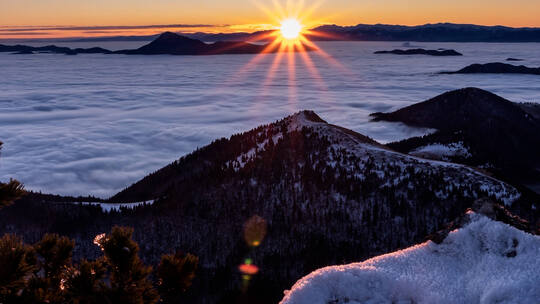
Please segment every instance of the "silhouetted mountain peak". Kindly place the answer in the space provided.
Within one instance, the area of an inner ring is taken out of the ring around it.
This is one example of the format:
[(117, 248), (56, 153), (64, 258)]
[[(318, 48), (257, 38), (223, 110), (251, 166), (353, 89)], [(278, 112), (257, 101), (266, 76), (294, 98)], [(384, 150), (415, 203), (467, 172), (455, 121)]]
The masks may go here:
[[(521, 74), (540, 75), (540, 68), (533, 68), (522, 65), (515, 65), (497, 62), (481, 64), (473, 64), (463, 68), (457, 71), (445, 72), (440, 73), (443, 74), (475, 74), (479, 73), (488, 74)], [(506, 60), (515, 61), (519, 61), (518, 59), (510, 58)]]
[[(431, 99), (398, 110), (390, 113), (371, 113), (375, 121), (398, 121), (410, 125), (437, 129), (439, 131), (422, 137), (417, 137), (389, 144), (390, 147), (404, 153), (409, 153), (426, 157), (426, 153), (431, 155), (435, 148), (444, 149), (446, 154), (442, 155), (438, 152), (429, 158), (434, 157), (475, 166), (486, 168), (500, 176), (525, 185), (531, 189), (540, 189), (540, 172), (536, 169), (540, 163), (538, 156), (540, 152), (540, 136), (537, 131), (540, 127), (540, 121), (532, 114), (526, 111), (534, 111), (525, 106), (514, 103), (487, 91), (476, 88), (466, 88), (458, 90), (447, 92)], [(445, 155), (456, 149), (465, 151), (454, 155)]]
[[(528, 114), (515, 104), (499, 96), (487, 91), (478, 88), (471, 87), (447, 92), (426, 101), (412, 105), (391, 113), (375, 113), (371, 114), (377, 122), (378, 120), (401, 121), (411, 125), (441, 129), (450, 129), (461, 128), (465, 126), (469, 126), (474, 123), (481, 123), (489, 120), (514, 121), (520, 121), (524, 118), (528, 118)], [(529, 116), (528, 120), (533, 118)]]
[(201, 42), (198, 40), (194, 39), (174, 33), (173, 32), (167, 31), (158, 36), (154, 41), (154, 42), (158, 42), (162, 43), (167, 42), (185, 42), (189, 41), (194, 42)]
[(280, 122), (289, 125), (289, 129), (298, 130), (302, 129), (304, 127), (309, 127), (315, 124), (326, 124), (328, 123), (321, 118), (314, 112), (310, 110), (303, 110), (287, 117)]
[(206, 44), (199, 40), (193, 39), (186, 37), (170, 32), (165, 32), (149, 44), (143, 46), (136, 50), (137, 53), (148, 54), (196, 54), (204, 51), (207, 46)]

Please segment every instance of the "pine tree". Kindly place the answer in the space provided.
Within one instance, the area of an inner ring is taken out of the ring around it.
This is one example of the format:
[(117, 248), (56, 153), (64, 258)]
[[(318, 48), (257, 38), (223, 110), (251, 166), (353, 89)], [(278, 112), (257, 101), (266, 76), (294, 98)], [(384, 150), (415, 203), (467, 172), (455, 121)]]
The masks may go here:
[(36, 268), (36, 262), (33, 250), (30, 246), (24, 244), (20, 238), (14, 235), (6, 234), (0, 240), (0, 303), (22, 303), (21, 294), (26, 287), (27, 277), (31, 275)]
[(78, 304), (107, 303), (105, 296), (108, 288), (104, 281), (107, 272), (106, 261), (101, 257), (100, 259), (93, 261), (82, 260), (78, 267), (73, 267), (69, 272), (69, 277), (66, 282), (65, 286), (66, 292), (66, 299), (69, 299), (69, 303)]
[[(114, 227), (110, 233), (96, 240), (105, 255), (94, 261), (83, 260), (79, 265), (72, 265), (72, 254), (75, 244), (68, 238), (53, 234), (47, 234), (33, 246), (25, 245), (21, 239), (16, 236), (7, 234), (0, 238), (0, 303), (70, 303), (79, 304), (102, 303), (155, 303), (160, 299), (149, 278), (152, 268), (144, 265), (138, 256), (139, 247), (132, 239), (133, 228)], [(182, 294), (189, 288), (197, 270), (198, 258), (192, 254), (183, 255), (178, 253), (174, 255), (164, 255), (156, 274), (159, 279), (158, 287), (166, 303), (177, 303)]]
[(131, 228), (114, 226), (111, 233), (98, 240), (99, 244), (104, 253), (105, 261), (107, 262), (110, 273), (110, 289), (107, 296), (112, 303), (138, 303), (156, 303), (159, 298), (157, 293), (148, 277), (153, 269), (143, 264), (138, 255), (139, 248), (136, 242), (132, 240), (133, 229)]
[[(15, 180), (11, 179), (8, 183), (0, 183), (0, 209), (11, 204), (16, 200), (21, 197), (24, 193), (24, 189), (22, 184)], [(0, 151), (4, 143), (0, 142)]]
[(61, 237), (56, 234), (46, 234), (42, 239), (33, 246), (36, 255), (37, 267), (32, 277), (29, 279), (27, 287), (23, 294), (25, 301), (37, 303), (60, 303), (64, 302), (65, 291), (64, 283), (66, 282), (68, 271), (72, 266), (71, 262), (74, 243), (75, 242), (66, 237)]
[(0, 208), (10, 205), (16, 200), (20, 198), (24, 193), (24, 188), (22, 184), (16, 180), (11, 179), (8, 183), (0, 183)]
[(160, 263), (157, 269), (157, 275), (159, 279), (158, 288), (162, 300), (166, 303), (178, 303), (180, 300), (180, 296), (191, 286), (198, 264), (198, 257), (190, 254), (184, 255), (178, 252), (173, 255), (163, 255)]

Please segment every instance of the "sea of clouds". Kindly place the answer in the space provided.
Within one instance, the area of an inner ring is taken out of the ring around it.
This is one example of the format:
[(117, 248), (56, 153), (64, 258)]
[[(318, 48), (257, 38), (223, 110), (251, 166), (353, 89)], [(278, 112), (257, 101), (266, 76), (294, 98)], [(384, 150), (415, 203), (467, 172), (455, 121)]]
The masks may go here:
[[(509, 57), (523, 58), (527, 66), (540, 66), (539, 44), (489, 44), (421, 43), (426, 48), (452, 48), (466, 55), (458, 57), (374, 55), (372, 51), (399, 48), (400, 42), (320, 42), (319, 46), (334, 59), (329, 61), (319, 52), (308, 54), (320, 77), (310, 71), (301, 55), (281, 57), (280, 64), (273, 65), (277, 55), (267, 54), (255, 59), (254, 55), (195, 56), (58, 55), (52, 54), (16, 55), (0, 53), (0, 140), (4, 142), (0, 163), (0, 180), (5, 181), (12, 177), (20, 180), (31, 190), (70, 195), (94, 195), (106, 198), (155, 170), (217, 138), (229, 136), (281, 118), (303, 109), (312, 109), (328, 122), (347, 127), (383, 142), (387, 142), (429, 132), (397, 124), (369, 122), (369, 113), (392, 110), (433, 97), (448, 90), (471, 86), (487, 89), (513, 101), (540, 101), (540, 82), (535, 75), (437, 75), (438, 71), (459, 69), (471, 63), (501, 61)], [(122, 47), (104, 42), (98, 46), (114, 48)]]

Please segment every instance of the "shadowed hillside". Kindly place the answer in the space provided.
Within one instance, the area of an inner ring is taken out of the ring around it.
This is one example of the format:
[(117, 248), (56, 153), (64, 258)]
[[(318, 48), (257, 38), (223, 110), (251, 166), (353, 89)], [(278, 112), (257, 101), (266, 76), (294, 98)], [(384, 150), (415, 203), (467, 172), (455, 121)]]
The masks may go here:
[(399, 121), (414, 126), (433, 128), (438, 129), (436, 133), (420, 137), (416, 137), (387, 145), (404, 153), (415, 153), (428, 152), (436, 145), (445, 145), (450, 148), (462, 145), (466, 152), (453, 155), (447, 155), (446, 159), (484, 168), (500, 176), (528, 185), (540, 184), (540, 133), (540, 123), (534, 106), (523, 104), (516, 104), (489, 92), (475, 88), (466, 88), (445, 93), (429, 100), (406, 107), (391, 113), (373, 113), (374, 120)]
[[(250, 303), (275, 303), (281, 298), (283, 290), (304, 275), (315, 269), (326, 265), (358, 261), (419, 242), (428, 234), (439, 229), (470, 206), (476, 198), (487, 196), (522, 214), (536, 216), (531, 206), (531, 200), (509, 185), (460, 165), (426, 160), (397, 153), (356, 132), (326, 123), (313, 112), (304, 111), (277, 122), (259, 127), (248, 132), (221, 139), (188, 155), (148, 176), (110, 199), (115, 202), (130, 202), (156, 199), (154, 204), (120, 212), (103, 213), (101, 208), (60, 202), (35, 194), (24, 198), (17, 203), (0, 211), (3, 221), (0, 225), (0, 232), (18, 233), (28, 241), (36, 241), (46, 232), (56, 232), (76, 240), (75, 258), (99, 256), (99, 248), (92, 244), (92, 238), (116, 225), (135, 227), (133, 238), (141, 245), (140, 254), (144, 261), (155, 265), (162, 253), (180, 250), (200, 256), (200, 270), (187, 296), (195, 303), (231, 302), (247, 297)], [(244, 240), (246, 222), (256, 214), (267, 224), (266, 234), (249, 243)], [(241, 292), (242, 280), (237, 266), (248, 258), (261, 270), (250, 282), (246, 293)]]

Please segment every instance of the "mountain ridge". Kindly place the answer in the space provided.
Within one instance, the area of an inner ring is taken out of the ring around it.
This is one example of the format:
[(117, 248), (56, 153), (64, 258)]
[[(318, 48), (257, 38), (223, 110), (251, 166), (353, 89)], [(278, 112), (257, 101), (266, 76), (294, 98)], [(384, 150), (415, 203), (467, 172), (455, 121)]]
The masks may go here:
[[(330, 40), (353, 41), (405, 41), (430, 42), (540, 42), (540, 27), (524, 27), (492, 26), (467, 24), (448, 23), (437, 23), (412, 26), (384, 24), (359, 24), (351, 26), (343, 26), (332, 24), (323, 25), (310, 29), (327, 35), (322, 36), (316, 35), (306, 35), (311, 41), (326, 41)], [(198, 32), (194, 33), (178, 33), (184, 36), (208, 42), (233, 40), (250, 41), (264, 41), (263, 37), (271, 31), (255, 31), (257, 32), (213, 33)], [(66, 42), (88, 42), (111, 41), (147, 41), (155, 39), (157, 35), (146, 35), (144, 36), (127, 36), (79, 37), (69, 39), (61, 38), (15, 39), (9, 41), (43, 41)]]
[[(242, 41), (220, 41), (209, 44), (196, 39), (191, 38), (170, 32), (164, 32), (148, 44), (136, 49), (131, 49), (112, 51), (102, 48), (97, 47), (89, 48), (76, 48), (60, 47), (55, 45), (51, 45), (40, 47), (35, 47), (23, 45), (4, 45), (0, 44), (0, 52), (10, 52), (13, 54), (34, 54), (34, 52), (41, 53), (56, 53), (68, 55), (87, 54), (113, 54), (136, 55), (214, 55), (237, 54), (248, 54), (271, 53), (279, 52), (280, 48), (279, 44), (272, 45), (268, 44), (255, 44)], [(290, 51), (298, 52), (315, 51), (314, 47), (302, 44), (302, 47), (294, 46)]]
[[(442, 162), (434, 162), (396, 152), (368, 137), (359, 133), (337, 126), (328, 123), (320, 118), (315, 112), (305, 110), (268, 125), (264, 125), (239, 135), (234, 135), (229, 139), (223, 138), (214, 142), (208, 146), (204, 147), (153, 173), (138, 182), (142, 182), (152, 175), (160, 175), (165, 171), (169, 170), (171, 166), (178, 166), (180, 162), (184, 162), (187, 158), (194, 157), (199, 152), (203, 152), (212, 145), (229, 144), (237, 137), (253, 135), (258, 130), (268, 128), (273, 135), (271, 140), (274, 144), (276, 140), (280, 140), (286, 132), (301, 131), (303, 128), (316, 129), (320, 127), (319, 131), (324, 133), (329, 132), (333, 135), (342, 137), (345, 141), (344, 145), (351, 145), (349, 148), (359, 145), (375, 151), (382, 153), (389, 154), (393, 156), (409, 158), (413, 161), (423, 161), (442, 166), (460, 166), (454, 164)], [(269, 139), (265, 139), (263, 142), (259, 142), (256, 148), (253, 144), (247, 149), (245, 144), (240, 144), (243, 154), (239, 156), (235, 154), (236, 162), (228, 159), (229, 164), (236, 165), (235, 170), (244, 166), (247, 160), (241, 159), (247, 155), (248, 159), (256, 156), (257, 151), (267, 144)], [(118, 202), (141, 201), (155, 199), (157, 197), (147, 196), (137, 196), (126, 200), (126, 193), (131, 186), (111, 197), (110, 202)], [(161, 185), (154, 187), (144, 187), (152, 189), (166, 187), (160, 183), (155, 183)], [(287, 131), (275, 132), (276, 129), (283, 129)], [(131, 185), (136, 187), (137, 183)], [(191, 173), (192, 170), (185, 170)], [(168, 182), (172, 179), (167, 178)], [(472, 170), (467, 168), (466, 170)]]
[[(104, 212), (101, 207), (55, 201), (54, 197), (29, 196), (0, 211), (0, 233), (15, 233), (32, 243), (46, 233), (57, 233), (75, 239), (77, 246), (74, 252), (74, 260), (99, 257), (99, 249), (92, 242), (93, 238), (116, 225), (135, 227), (133, 238), (140, 244), (140, 256), (146, 263), (157, 264), (162, 253), (177, 249), (199, 256), (201, 267), (186, 303), (200, 303), (233, 302), (247, 296), (252, 303), (276, 303), (282, 298), (283, 290), (308, 273), (323, 266), (358, 261), (419, 243), (430, 233), (438, 231), (472, 205), (480, 197), (488, 197), (520, 215), (535, 215), (530, 199), (513, 186), (462, 165), (424, 159), (397, 152), (359, 133), (327, 123), (312, 111), (302, 111), (275, 122), (263, 125), (243, 133), (220, 139), (187, 155), (146, 177), (113, 197), (109, 202), (129, 202), (154, 200), (152, 205), (118, 211)], [(267, 224), (266, 235), (258, 238), (256, 243), (247, 243), (243, 238), (246, 222), (255, 215)], [(247, 294), (241, 292), (242, 279), (237, 269), (248, 258), (260, 269)]]
[(540, 168), (540, 135), (536, 134), (540, 126), (540, 122), (534, 107), (514, 103), (490, 92), (476, 88), (467, 88), (447, 92), (425, 101), (411, 105), (390, 113), (372, 113), (373, 121), (399, 121), (412, 126), (434, 128), (437, 132), (420, 137), (414, 137), (387, 145), (404, 153), (419, 153), (444, 148), (436, 145), (445, 145), (447, 150), (461, 147), (465, 148), (465, 153), (459, 153), (458, 157), (446, 156), (450, 160), (474, 166), (483, 166), (501, 175), (525, 184), (540, 182), (540, 175), (537, 168)]
[[(540, 42), (540, 28), (529, 27), (515, 28), (504, 26), (486, 26), (470, 24), (438, 23), (413, 26), (378, 24), (359, 24), (352, 26), (324, 25), (311, 29), (319, 34), (305, 34), (311, 41), (405, 41), (428, 42)], [(234, 33), (230, 34), (222, 33), (218, 34), (204, 33), (199, 33), (189, 34), (193, 37), (206, 41), (210, 41), (231, 39), (254, 40), (261, 39), (264, 35), (266, 31), (261, 31), (252, 33)]]

